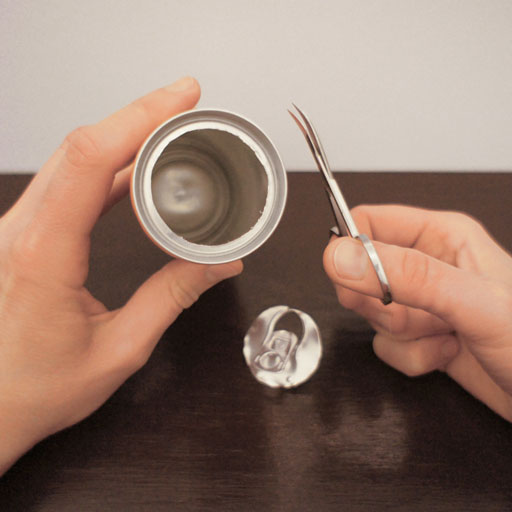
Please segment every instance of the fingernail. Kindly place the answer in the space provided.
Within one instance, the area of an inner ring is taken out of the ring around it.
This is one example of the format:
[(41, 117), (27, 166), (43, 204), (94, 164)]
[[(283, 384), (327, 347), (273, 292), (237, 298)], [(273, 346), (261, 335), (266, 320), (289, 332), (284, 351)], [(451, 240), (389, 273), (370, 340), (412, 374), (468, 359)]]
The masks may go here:
[(237, 264), (237, 262), (232, 263), (213, 265), (209, 266), (206, 271), (206, 278), (212, 283), (217, 283), (223, 280), (228, 278), (233, 277), (241, 273), (241, 265)]
[(340, 278), (359, 280), (365, 276), (368, 264), (368, 257), (361, 243), (353, 239), (345, 238), (340, 240), (334, 252), (334, 264), (336, 271)]
[(448, 359), (450, 359), (454, 357), (457, 353), (459, 348), (458, 342), (457, 341), (452, 339), (444, 343), (441, 347), (441, 352), (442, 356)]
[(186, 91), (196, 84), (196, 80), (189, 76), (184, 77), (170, 85), (164, 88), (169, 92), (173, 92), (174, 93)]

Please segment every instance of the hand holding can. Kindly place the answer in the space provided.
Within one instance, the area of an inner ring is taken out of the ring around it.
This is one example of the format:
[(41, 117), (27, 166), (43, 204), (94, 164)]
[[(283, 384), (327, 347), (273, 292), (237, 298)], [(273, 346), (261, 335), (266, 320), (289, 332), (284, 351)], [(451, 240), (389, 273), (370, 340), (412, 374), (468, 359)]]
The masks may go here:
[(200, 263), (224, 263), (245, 257), (264, 243), (277, 227), (285, 206), (287, 191), (287, 181), (284, 166), (274, 145), (259, 127), (241, 116), (222, 110), (197, 110), (187, 112), (167, 121), (153, 132), (141, 149), (136, 161), (131, 184), (132, 203), (140, 224), (150, 239), (165, 252), (180, 258)]
[(4, 472), (19, 456), (44, 437), (78, 422), (93, 412), (133, 373), (145, 363), (160, 337), (170, 323), (204, 291), (219, 281), (241, 271), (241, 262), (237, 261), (223, 265), (200, 265), (181, 260), (171, 261), (145, 282), (122, 308), (110, 311), (84, 287), (89, 265), (90, 233), (100, 215), (127, 192), (132, 165), (126, 166), (149, 134), (166, 119), (195, 105), (201, 91), (195, 79), (186, 78), (167, 88), (160, 89), (138, 100), (97, 124), (81, 128), (71, 133), (34, 178), (19, 200), (0, 220), (0, 272), (2, 276), (0, 291), (0, 317), (2, 328), (0, 347), (0, 473)]

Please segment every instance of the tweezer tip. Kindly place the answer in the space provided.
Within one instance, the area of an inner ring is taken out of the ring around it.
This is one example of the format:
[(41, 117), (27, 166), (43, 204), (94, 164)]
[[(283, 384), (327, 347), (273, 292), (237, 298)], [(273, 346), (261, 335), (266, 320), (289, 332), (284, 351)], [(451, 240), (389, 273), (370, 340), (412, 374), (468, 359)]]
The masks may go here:
[[(293, 107), (294, 107), (297, 112), (302, 116), (304, 115), (303, 111), (293, 102), (291, 102)], [(292, 114), (292, 112), (289, 108), (288, 111), (289, 112)]]
[[(293, 110), (289, 108), (287, 108), (287, 110), (291, 115), (295, 115), (295, 111), (294, 113)], [(296, 105), (294, 104), (296, 103), (291, 102), (292, 106), (297, 110), (298, 110)]]
[(303, 128), (301, 123), (295, 113), (293, 112), (289, 109), (287, 109), (288, 112), (295, 121), (299, 126), (301, 129), (302, 130)]

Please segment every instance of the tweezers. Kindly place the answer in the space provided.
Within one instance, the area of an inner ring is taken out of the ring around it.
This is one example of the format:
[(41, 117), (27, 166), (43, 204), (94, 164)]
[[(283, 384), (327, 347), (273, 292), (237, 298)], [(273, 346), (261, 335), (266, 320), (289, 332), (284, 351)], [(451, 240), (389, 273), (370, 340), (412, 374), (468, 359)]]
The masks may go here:
[(392, 297), (388, 280), (377, 252), (372, 242), (367, 235), (359, 233), (346, 202), (337, 182), (334, 177), (329, 165), (327, 158), (319, 137), (315, 129), (306, 114), (294, 104), (293, 105), (300, 116), (300, 120), (290, 109), (288, 111), (298, 125), (306, 140), (311, 151), (324, 182), (324, 184), (337, 226), (331, 229), (331, 232), (337, 236), (348, 236), (360, 240), (367, 253), (378, 278), (383, 295), (381, 299), (382, 303), (386, 305), (392, 302)]

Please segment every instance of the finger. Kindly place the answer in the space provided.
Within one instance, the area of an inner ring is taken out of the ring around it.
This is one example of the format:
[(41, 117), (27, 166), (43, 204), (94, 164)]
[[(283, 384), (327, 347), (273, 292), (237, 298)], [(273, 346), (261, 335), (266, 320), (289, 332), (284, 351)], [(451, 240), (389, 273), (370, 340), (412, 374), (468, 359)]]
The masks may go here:
[[(510, 255), (494, 241), (481, 224), (469, 215), (458, 212), (428, 210), (398, 205), (363, 205), (352, 209), (354, 220), (360, 231), (375, 240), (404, 247), (414, 248), (435, 258), (463, 269), (472, 270), (512, 285), (512, 270), (509, 263)], [(493, 264), (489, 265), (490, 260)]]
[(459, 246), (462, 239), (467, 241), (468, 231), (479, 226), (477, 222), (467, 215), (457, 212), (429, 210), (401, 205), (361, 205), (351, 210), (355, 221), (360, 231), (367, 234), (372, 239), (404, 247), (416, 248), (439, 259), (439, 252), (452, 252)]
[(349, 289), (345, 287), (339, 285), (335, 285), (335, 291), (339, 302), (344, 308), (358, 312), (360, 309), (363, 303), (367, 298), (367, 296), (363, 294)]
[(338, 298), (343, 306), (354, 311), (365, 318), (378, 332), (384, 333), (397, 339), (407, 340), (450, 332), (454, 329), (444, 321), (436, 316), (422, 310), (412, 308), (396, 303), (384, 306), (380, 300), (336, 285)]
[(447, 334), (406, 341), (400, 340), (382, 334), (378, 334), (374, 337), (373, 344), (374, 351), (379, 358), (390, 366), (403, 373), (412, 377), (422, 375), (440, 369), (444, 370), (449, 363), (457, 354), (459, 350), (459, 344), (454, 335)]
[(512, 423), (512, 402), (511, 395), (505, 390), (510, 389), (505, 385), (509, 380), (510, 371), (508, 367), (508, 361), (511, 359), (504, 354), (500, 359), (503, 363), (504, 374), (500, 375), (496, 373), (495, 368), (491, 371), (483, 368), (481, 364), (464, 344), (461, 344), (459, 351), (456, 357), (449, 362), (446, 367), (446, 373), (470, 393), (489, 407)]
[(416, 241), (425, 229), (429, 217), (434, 213), (427, 210), (400, 205), (360, 205), (351, 209), (351, 213), (359, 231), (365, 234), (372, 239), (405, 247), (413, 247)]
[[(506, 287), (473, 273), (459, 269), (429, 256), (419, 251), (375, 242), (374, 244), (388, 277), (394, 302), (426, 311), (442, 319), (456, 330), (466, 333), (476, 339), (502, 338), (508, 328), (505, 321), (510, 315), (509, 307), (512, 302), (509, 291)], [(360, 241), (343, 237), (329, 244), (324, 253), (324, 266), (328, 275), (334, 283), (369, 296), (380, 298), (382, 293), (376, 274)]]
[(243, 266), (241, 261), (218, 265), (201, 265), (181, 260), (173, 260), (152, 276), (140, 287), (124, 307), (114, 313), (108, 327), (109, 337), (115, 345), (107, 350), (115, 352), (118, 361), (134, 371), (145, 363), (162, 334), (184, 309), (190, 307), (202, 293), (220, 281), (238, 274), (242, 271)]
[(422, 338), (417, 340), (401, 341), (385, 335), (377, 334), (374, 338), (373, 345), (375, 354), (388, 365), (405, 374), (412, 377), (422, 375), (435, 370), (444, 371), (470, 393), (506, 419), (512, 422), (512, 406), (510, 396), (504, 391), (481, 365), (464, 344), (459, 342), (453, 335), (444, 335)]
[(105, 201), (103, 209), (101, 214), (103, 215), (109, 211), (114, 205), (126, 196), (129, 190), (130, 184), (130, 178), (134, 167), (134, 163), (132, 163), (126, 167), (115, 175), (114, 181), (108, 196)]
[(132, 159), (144, 140), (157, 126), (170, 117), (178, 113), (191, 108), (197, 103), (200, 93), (198, 83), (193, 78), (185, 78), (166, 88), (159, 89), (137, 100), (94, 126), (83, 127), (73, 132), (68, 136), (58, 152), (59, 156), (52, 169), (45, 171), (53, 173), (44, 197), (43, 224), (51, 226), (53, 232), (66, 233), (72, 232), (78, 235), (88, 235), (101, 212), (112, 187), (115, 173)]
[[(19, 224), (22, 219), (26, 221), (23, 225), (30, 221), (31, 218), (40, 207), (40, 201), (37, 199), (43, 197), (46, 190), (48, 178), (36, 173), (30, 185), (25, 191), (23, 195), (25, 200), (20, 202), (19, 206), (19, 210), (16, 210), (17, 218), (16, 222)], [(134, 165), (134, 161), (127, 166), (115, 174), (114, 180), (111, 189), (102, 209), (101, 216), (106, 213), (118, 202), (127, 195), (130, 185), (130, 178)], [(53, 161), (50, 158), (49, 162)]]

